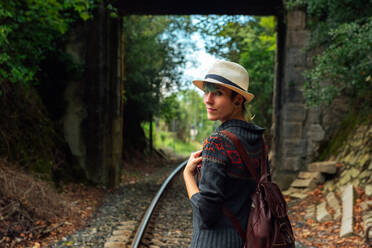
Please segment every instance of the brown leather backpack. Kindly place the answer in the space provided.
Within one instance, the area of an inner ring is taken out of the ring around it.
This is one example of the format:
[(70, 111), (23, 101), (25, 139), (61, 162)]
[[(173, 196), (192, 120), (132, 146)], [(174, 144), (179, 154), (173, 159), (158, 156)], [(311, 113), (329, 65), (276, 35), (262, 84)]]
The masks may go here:
[(248, 165), (253, 165), (249, 157), (242, 144), (236, 135), (226, 130), (220, 131), (233, 142), (239, 153), (245, 166), (255, 179), (257, 182), (257, 187), (255, 192), (252, 196), (252, 204), (248, 220), (247, 230), (244, 232), (239, 222), (227, 208), (223, 208), (224, 212), (231, 220), (244, 242), (244, 248), (266, 248), (275, 247), (280, 248), (295, 247), (295, 240), (293, 232), (287, 213), (287, 204), (279, 188), (275, 183), (271, 182), (269, 173), (267, 172), (266, 155), (266, 148), (263, 138), (262, 141), (263, 145), (262, 160), (261, 175), (257, 175), (256, 169)]

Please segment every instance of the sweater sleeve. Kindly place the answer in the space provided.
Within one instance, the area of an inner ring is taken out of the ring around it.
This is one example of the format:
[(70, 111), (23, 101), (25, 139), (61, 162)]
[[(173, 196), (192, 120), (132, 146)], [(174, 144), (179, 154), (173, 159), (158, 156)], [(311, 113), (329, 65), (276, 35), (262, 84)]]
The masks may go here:
[(221, 209), (225, 199), (225, 180), (227, 176), (226, 169), (229, 162), (229, 157), (225, 149), (226, 143), (221, 137), (212, 135), (208, 138), (203, 147), (202, 158), (201, 177), (199, 183), (199, 193), (194, 194), (191, 198), (191, 202), (194, 210), (200, 218), (205, 226), (210, 227), (220, 218), (222, 213)]

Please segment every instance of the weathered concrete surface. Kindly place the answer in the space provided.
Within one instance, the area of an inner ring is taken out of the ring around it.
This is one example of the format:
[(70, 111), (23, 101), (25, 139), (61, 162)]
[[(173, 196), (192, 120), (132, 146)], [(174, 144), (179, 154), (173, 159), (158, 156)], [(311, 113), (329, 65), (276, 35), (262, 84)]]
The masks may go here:
[(296, 179), (296, 180), (292, 182), (291, 187), (299, 188), (303, 188), (314, 189), (317, 185), (316, 181), (315, 180), (310, 178), (311, 179)]
[(352, 184), (348, 184), (344, 189), (342, 195), (342, 216), (340, 233), (340, 237), (345, 237), (353, 234), (354, 217), (353, 215), (354, 205), (356, 194), (355, 196), (356, 193)]
[(345, 219), (347, 218), (342, 218), (342, 223), (340, 231), (340, 237), (347, 237), (353, 235), (353, 231), (354, 221), (352, 218)]
[(323, 183), (325, 179), (321, 172), (317, 172), (302, 171), (298, 174), (297, 178), (306, 179), (310, 179), (310, 178), (314, 180), (317, 184), (319, 184)]
[(324, 176), (319, 172), (315, 172), (301, 171), (297, 176), (297, 178), (292, 182), (290, 186), (287, 190), (283, 191), (283, 194), (295, 198), (303, 199), (303, 198), (307, 197), (307, 192), (315, 188), (320, 184), (324, 182)]
[(308, 171), (316, 172), (320, 172), (330, 174), (335, 174), (337, 171), (336, 161), (326, 161), (322, 162), (315, 162), (308, 165)]
[(306, 198), (307, 196), (306, 192), (308, 191), (307, 189), (291, 187), (286, 190), (282, 191), (282, 194), (288, 196), (295, 198), (302, 199)]
[(327, 202), (328, 206), (332, 208), (335, 212), (334, 216), (332, 217), (335, 219), (339, 219), (341, 216), (341, 205), (339, 201), (334, 192), (329, 192), (326, 197)]
[(306, 212), (304, 218), (307, 219), (315, 219), (316, 207), (315, 205), (313, 205), (309, 206), (306, 210)]
[(88, 21), (77, 28), (65, 50), (73, 56), (75, 62), (84, 65), (85, 71), (82, 81), (69, 82), (64, 95), (68, 105), (63, 119), (64, 127), (64, 134), (73, 155), (77, 158), (87, 177), (91, 182), (112, 187), (118, 185), (120, 178), (120, 170), (122, 162), (122, 127), (121, 123), (122, 117), (121, 64), (121, 21), (110, 17), (110, 13), (101, 5), (97, 9), (92, 20)]
[(323, 222), (332, 220), (332, 217), (326, 208), (326, 202), (321, 202), (323, 203), (318, 204), (316, 208), (316, 218), (318, 222)]
[(80, 95), (81, 89), (81, 84), (78, 82), (69, 82), (65, 90), (64, 98), (67, 103), (67, 107), (65, 113), (63, 117), (64, 127), (64, 137), (68, 144), (72, 153), (77, 159), (80, 165), (84, 168), (86, 164), (86, 144), (84, 141), (82, 134), (82, 123), (87, 115), (86, 105)]

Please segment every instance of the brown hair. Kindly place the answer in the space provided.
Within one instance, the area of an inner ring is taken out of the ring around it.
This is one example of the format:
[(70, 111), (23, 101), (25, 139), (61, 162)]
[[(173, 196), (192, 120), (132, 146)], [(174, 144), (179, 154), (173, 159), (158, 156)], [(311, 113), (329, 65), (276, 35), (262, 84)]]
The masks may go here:
[[(243, 96), (242, 108), (244, 117), (247, 122), (251, 122), (253, 120), (254, 116), (253, 117), (249, 109), (248, 103), (244, 97)], [(235, 91), (231, 90), (231, 94), (230, 97), (232, 101), (238, 93)]]

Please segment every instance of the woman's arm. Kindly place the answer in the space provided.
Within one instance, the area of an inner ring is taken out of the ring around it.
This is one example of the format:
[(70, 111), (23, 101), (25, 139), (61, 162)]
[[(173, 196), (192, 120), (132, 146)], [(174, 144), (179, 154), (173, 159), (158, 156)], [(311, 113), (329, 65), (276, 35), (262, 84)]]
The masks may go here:
[(191, 203), (193, 207), (193, 212), (200, 217), (202, 225), (206, 227), (212, 227), (221, 217), (222, 212), (221, 211), (225, 196), (226, 167), (229, 162), (228, 154), (224, 151), (224, 147), (228, 146), (222, 138), (218, 136), (210, 136), (203, 146), (203, 155), (200, 180), (197, 185), (194, 176), (196, 172), (197, 164), (202, 161), (193, 162), (200, 153), (190, 155), (190, 161), (184, 172), (185, 183)]
[(201, 150), (191, 154), (187, 164), (184, 170), (183, 174), (186, 187), (189, 199), (191, 199), (192, 195), (193, 195), (199, 192), (199, 189), (196, 182), (195, 177), (197, 165), (202, 162), (202, 158), (200, 155), (202, 151)]

